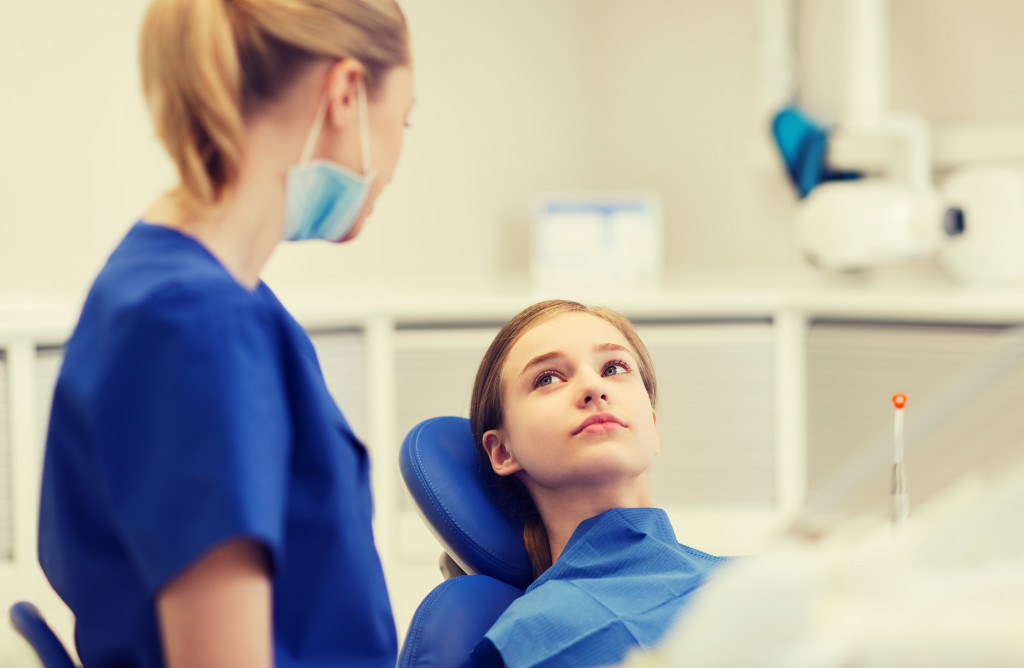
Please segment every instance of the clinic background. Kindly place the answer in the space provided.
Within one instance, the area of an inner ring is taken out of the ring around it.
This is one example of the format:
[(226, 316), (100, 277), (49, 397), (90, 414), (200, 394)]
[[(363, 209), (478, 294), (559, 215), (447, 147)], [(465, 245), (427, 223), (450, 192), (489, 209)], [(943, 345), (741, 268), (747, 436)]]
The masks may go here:
[[(285, 244), (274, 255), (264, 278), (287, 302), (293, 296), (343, 297), (348, 286), (394, 290), (493, 289), (528, 281), (530, 216), (535, 198), (549, 193), (634, 190), (655, 191), (663, 200), (665, 276), (743, 271), (752, 281), (808, 269), (793, 243), (794, 196), (768, 138), (769, 111), (761, 106), (757, 0), (646, 0), (634, 3), (599, 0), (496, 2), (410, 0), (404, 4), (413, 37), (418, 97), (398, 174), (358, 242), (340, 250), (324, 244)], [(0, 302), (54, 300), (77, 305), (107, 254), (155, 194), (174, 183), (171, 168), (151, 130), (138, 84), (136, 44), (144, 0), (33, 3), (5, 0), (0, 28), (0, 78), (4, 83), (0, 156)], [(1016, 73), (1023, 54), (1016, 27), (1024, 20), (1024, 5), (1008, 0), (893, 0), (890, 4), (890, 107), (923, 113), (933, 125), (1016, 121), (1024, 118), (1024, 90)], [(844, 58), (841, 1), (805, 0), (798, 3), (799, 81), (801, 105), (823, 123), (836, 123), (841, 112)]]
[[(934, 258), (842, 276), (813, 269), (798, 250), (794, 224), (798, 203), (767, 131), (779, 99), (766, 89), (761, 35), (763, 0), (405, 0), (416, 66), (416, 103), (398, 172), (357, 241), (340, 247), (317, 243), (281, 245), (263, 277), (287, 305), (303, 312), (344, 312), (352, 299), (422, 301), (426, 310), (450, 297), (491, 306), (481, 318), (493, 324), (544, 293), (531, 293), (531, 220), (537, 198), (559, 193), (654, 192), (661, 200), (663, 291), (619, 295), (617, 303), (641, 302), (649, 315), (671, 319), (693, 288), (725, 286), (709, 300), (762, 317), (760, 307), (728, 296), (771, 287), (830, 290), (865, 291), (871, 304), (885, 303), (889, 292), (921, 289), (932, 319), (943, 317), (943, 295), (961, 290)], [(32, 320), (35, 314), (74, 313), (106, 257), (146, 205), (174, 182), (174, 173), (151, 129), (137, 79), (137, 37), (145, 0), (28, 2), (0, 0), (0, 277), (0, 324)], [(1011, 143), (1024, 144), (1024, 86), (1019, 85), (1024, 5), (1014, 0), (889, 0), (889, 107), (922, 114), (936, 134), (936, 180), (956, 165), (941, 160), (943, 140), (960, 128), (1006, 128)], [(842, 117), (844, 84), (844, 3), (840, 0), (795, 0), (798, 103), (824, 125)], [(750, 346), (734, 379), (751, 397), (735, 411), (745, 420), (762, 419), (769, 436), (792, 433), (813, 442), (823, 428), (771, 422), (788, 408), (765, 406), (767, 393), (804, 415), (783, 390), (802, 370), (774, 353), (773, 325), (791, 334), (803, 326), (778, 319), (723, 338), (721, 330), (698, 336)], [(400, 635), (417, 603), (439, 581), (433, 545), (387, 572)], [(758, 501), (794, 504), (751, 465), (727, 481)], [(860, 405), (811, 398), (807, 410), (828, 409), (835, 430), (859, 429)], [(371, 377), (368, 401), (353, 387), (341, 408), (357, 416), (383, 392)], [(396, 481), (376, 489), (379, 516), (402, 510)], [(3, 623), (0, 633), (0, 663), (25, 654)], [(680, 358), (681, 374), (661, 372), (669, 384), (686, 385), (700, 356)], [(403, 549), (403, 531), (384, 540), (386, 569)], [(816, 346), (848, 347), (846, 331), (825, 330)], [(893, 343), (888, 331), (858, 334), (866, 349)], [(774, 459), (722, 454), (734, 466), (755, 463), (771, 471)], [(821, 364), (806, 375), (811, 386), (832, 384), (829, 368)], [(982, 302), (989, 293), (1015, 300), (1014, 285), (969, 293)], [(936, 334), (936, 356), (961, 339), (945, 330)], [(669, 349), (676, 340), (643, 334), (653, 348)], [(732, 539), (761, 521), (732, 524)], [(52, 620), (67, 642), (70, 620)], [(401, 429), (395, 424), (387, 448), (396, 448)], [(480, 359), (476, 348), (462, 360), (470, 368)], [(886, 313), (893, 318), (906, 303), (902, 296)], [(372, 425), (381, 418), (370, 409), (362, 425)], [(919, 369), (925, 378), (935, 363), (921, 360)], [(697, 547), (727, 552), (727, 546), (706, 543)], [(429, 384), (410, 388), (424, 395), (435, 389)], [(0, 586), (11, 581), (0, 564)], [(428, 367), (430, 379), (447, 371)]]

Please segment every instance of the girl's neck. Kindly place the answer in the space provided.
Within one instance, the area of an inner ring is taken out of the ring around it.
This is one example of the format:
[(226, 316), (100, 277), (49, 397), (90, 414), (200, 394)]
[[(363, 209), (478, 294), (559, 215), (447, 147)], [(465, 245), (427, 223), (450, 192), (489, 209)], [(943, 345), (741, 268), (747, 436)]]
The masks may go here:
[(552, 561), (556, 562), (572, 535), (582, 522), (613, 508), (632, 508), (649, 507), (653, 506), (646, 475), (642, 475), (626, 484), (618, 484), (612, 487), (559, 489), (531, 489), (531, 494), (539, 511), (548, 535)]

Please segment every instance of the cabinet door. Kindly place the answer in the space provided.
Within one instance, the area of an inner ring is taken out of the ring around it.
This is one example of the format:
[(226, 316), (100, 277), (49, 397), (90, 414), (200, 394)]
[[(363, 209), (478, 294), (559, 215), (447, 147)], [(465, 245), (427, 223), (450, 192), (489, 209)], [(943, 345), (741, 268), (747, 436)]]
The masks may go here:
[[(477, 370), (485, 352), (499, 329), (496, 325), (460, 328), (399, 330), (396, 337), (396, 363), (395, 410), (398, 439), (400, 443), (412, 428), (421, 421), (433, 417), (449, 415), (468, 417), (473, 384)], [(399, 507), (411, 512), (412, 504), (402, 486), (400, 492)]]
[(13, 561), (13, 505), (11, 428), (9, 416), (8, 384), (7, 361), (5, 351), (0, 351), (0, 565), (9, 564)]
[(35, 401), (36, 411), (35, 415), (36, 433), (40, 457), (44, 450), (54, 392), (63, 359), (64, 351), (61, 347), (41, 347), (36, 350), (35, 371)]
[(658, 425), (662, 448), (649, 473), (654, 504), (668, 510), (680, 542), (717, 554), (746, 554), (758, 552), (779, 522), (776, 499), (774, 368), (775, 336), (771, 324), (755, 322), (647, 324), (637, 328), (651, 353), (658, 378)]
[(367, 430), (368, 410), (367, 406), (366, 353), (365, 336), (361, 330), (339, 330), (337, 331), (313, 331), (309, 333), (318, 357), (323, 375), (328, 389), (356, 435), (365, 441), (368, 437)]
[[(37, 521), (38, 498), (37, 489), (38, 480), (20, 479), (20, 488), (14, 478), (15, 458), (20, 457), (19, 472), (35, 478), (40, 472), (53, 391), (63, 354), (59, 347), (41, 347), (34, 350), (31, 367), (25, 367), (32, 374), (31, 378), (22, 377), (12, 384), (8, 360), (5, 353), (0, 350), (0, 564), (14, 563), (16, 550), (23, 556), (17, 557), (20, 565), (34, 561), (35, 545), (15, 545), (15, 526), (33, 526)], [(17, 438), (12, 428), (12, 393), (32, 391), (32, 396), (23, 399), (18, 417), (29, 422), (30, 431), (21, 431)]]
[(812, 325), (808, 337), (808, 442), (809, 502), (839, 513), (888, 517), (893, 453), (893, 394), (900, 391), (909, 397), (905, 413), (905, 468), (912, 510), (965, 474), (990, 475), (1024, 455), (1020, 440), (1024, 430), (1024, 411), (1019, 410), (1024, 391), (1024, 333), (1002, 327), (901, 325), (819, 322)]
[[(38, 520), (39, 484), (41, 478), (42, 460), (53, 392), (63, 353), (60, 347), (39, 347), (17, 352), (18, 359), (26, 351), (25, 364), (18, 365), (0, 353), (0, 610), (6, 611), (16, 600), (29, 600), (39, 607), (51, 626), (66, 645), (71, 648), (73, 618), (65, 605), (50, 588), (36, 562), (35, 528)], [(0, 625), (0, 665), (30, 665), (34, 657), (27, 644), (17, 637), (10, 625)]]
[(744, 323), (740, 324), (689, 324), (641, 326), (639, 331), (651, 353), (657, 375), (659, 391), (658, 426), (663, 449), (649, 472), (656, 505), (675, 507), (771, 507), (774, 502), (773, 334), (769, 324)]

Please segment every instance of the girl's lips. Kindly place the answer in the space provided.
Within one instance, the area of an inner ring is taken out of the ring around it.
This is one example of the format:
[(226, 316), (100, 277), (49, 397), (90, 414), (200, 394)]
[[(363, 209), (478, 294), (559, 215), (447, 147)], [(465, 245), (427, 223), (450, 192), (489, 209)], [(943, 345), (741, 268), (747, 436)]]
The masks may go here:
[(593, 423), (587, 426), (578, 433), (583, 434), (592, 434), (608, 432), (623, 428), (621, 427), (623, 426), (616, 422), (608, 421), (610, 422), (603, 422)]
[(590, 416), (581, 423), (572, 434), (575, 435), (582, 433), (599, 433), (611, 431), (620, 428), (625, 427), (624, 423), (614, 415), (607, 413), (603, 413)]

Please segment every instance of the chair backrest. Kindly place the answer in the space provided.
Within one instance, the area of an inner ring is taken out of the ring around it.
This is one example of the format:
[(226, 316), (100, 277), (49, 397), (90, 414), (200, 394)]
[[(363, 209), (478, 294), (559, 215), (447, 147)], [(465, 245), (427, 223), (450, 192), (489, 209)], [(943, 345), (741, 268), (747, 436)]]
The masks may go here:
[(449, 554), (466, 573), (487, 575), (520, 588), (526, 588), (532, 580), (532, 571), (522, 538), (522, 522), (508, 513), (499, 498), (491, 477), (482, 473), (468, 419), (459, 417), (438, 417), (423, 421), (412, 429), (405, 439), (400, 452), (400, 469), (407, 488), (417, 508)]
[(409, 432), (400, 450), (400, 469), (407, 488), (419, 512), (452, 559), (468, 574), (444, 581), (434, 589), (420, 605), (409, 627), (398, 662), (399, 668), (455, 667), (468, 666), (470, 653), (501, 614), (532, 581), (532, 572), (522, 539), (522, 523), (506, 511), (491, 477), (481, 471), (468, 419), (456, 417), (438, 417), (421, 422)]
[(26, 602), (19, 602), (14, 604), (10, 610), (10, 620), (16, 631), (31, 645), (45, 668), (75, 668), (75, 664), (61, 642), (49, 626), (37, 608), (33, 604)]

